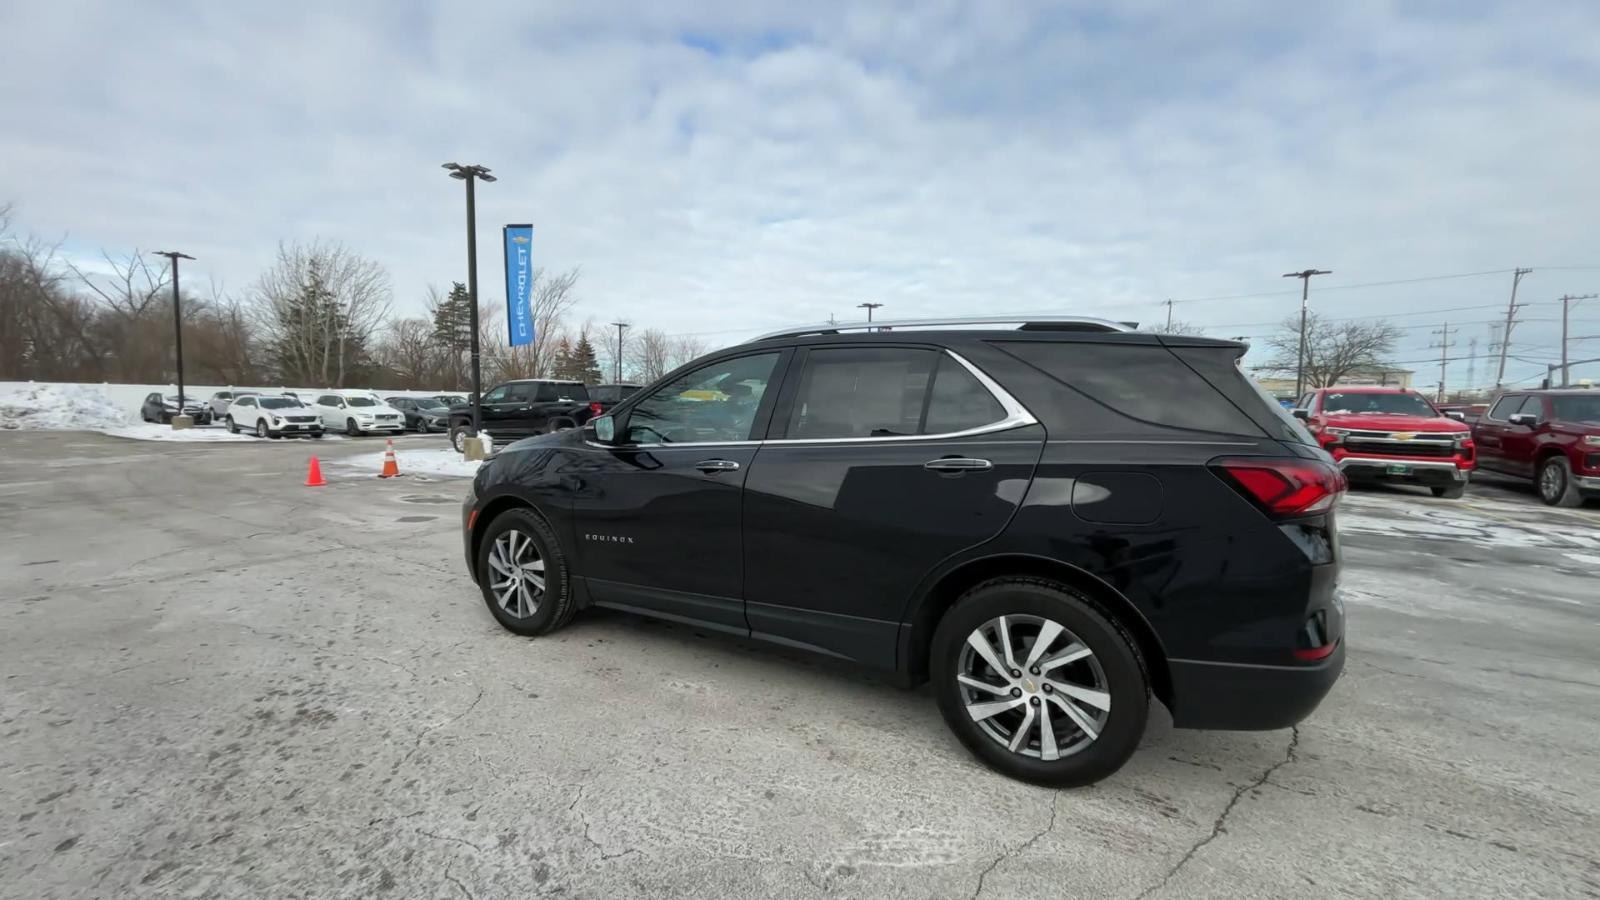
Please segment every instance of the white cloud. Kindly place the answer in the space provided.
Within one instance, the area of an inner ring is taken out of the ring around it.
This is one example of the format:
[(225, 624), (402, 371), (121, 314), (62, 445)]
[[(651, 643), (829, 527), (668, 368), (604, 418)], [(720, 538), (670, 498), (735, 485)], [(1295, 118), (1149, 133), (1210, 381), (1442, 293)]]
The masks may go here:
[[(869, 298), (896, 316), (1002, 310), (1067, 310), (1146, 320), (1162, 315), (1160, 300), (1285, 290), (1284, 296), (1184, 304), (1178, 314), (1225, 334), (1260, 334), (1295, 306), (1281, 272), (1313, 265), (1336, 270), (1314, 287), (1314, 303), (1331, 316), (1503, 303), (1510, 275), (1344, 292), (1326, 287), (1417, 275), (1558, 264), (1600, 265), (1591, 224), (1600, 194), (1591, 159), (1599, 134), (1600, 12), (1585, 2), (1502, 8), (1441, 5), (1423, 17), (1375, 1), (1316, 9), (1250, 2), (1197, 9), (1150, 2), (1042, 13), (1014, 4), (587, 5), (547, 11), (510, 3), (474, 4), (471, 10), (398, 5), (206, 4), (160, 14), (116, 4), (14, 4), (0, 14), (11, 73), (0, 93), (13, 125), (0, 133), (0, 197), (17, 200), (22, 223), (90, 247), (179, 246), (200, 258), (192, 268), (239, 290), (269, 261), (277, 239), (334, 236), (389, 266), (401, 307), (417, 307), (424, 285), (463, 277), (461, 190), (437, 166), (448, 159), (489, 164), (502, 179), (480, 192), (480, 272), (486, 297), (499, 294), (498, 223), (533, 220), (544, 263), (583, 267), (580, 313), (723, 337), (838, 314)], [(1537, 272), (1523, 283), (1530, 321), (1518, 330), (1518, 353), (1545, 358), (1556, 338), (1554, 296), (1600, 288), (1599, 270)], [(1428, 328), (1414, 328), (1400, 356), (1427, 359)], [(1487, 336), (1488, 309), (1464, 313), (1462, 336)], [(1580, 334), (1600, 334), (1600, 306), (1581, 314)], [(1542, 370), (1518, 363), (1512, 378)]]

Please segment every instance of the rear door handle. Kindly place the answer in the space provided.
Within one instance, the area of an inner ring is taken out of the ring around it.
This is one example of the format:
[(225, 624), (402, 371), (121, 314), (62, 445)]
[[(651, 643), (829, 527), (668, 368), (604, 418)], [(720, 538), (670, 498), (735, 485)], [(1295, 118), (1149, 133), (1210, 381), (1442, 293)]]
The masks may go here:
[(718, 459), (701, 460), (695, 467), (703, 473), (712, 474), (719, 472), (739, 470), (740, 466), (737, 461)]
[(924, 468), (931, 471), (954, 473), (960, 473), (970, 471), (986, 471), (993, 468), (992, 462), (985, 459), (949, 457), (931, 460), (924, 464)]

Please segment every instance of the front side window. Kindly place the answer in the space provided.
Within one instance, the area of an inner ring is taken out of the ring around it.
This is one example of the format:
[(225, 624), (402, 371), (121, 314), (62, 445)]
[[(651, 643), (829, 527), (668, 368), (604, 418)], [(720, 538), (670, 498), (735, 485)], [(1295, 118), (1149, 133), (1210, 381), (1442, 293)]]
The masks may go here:
[(1524, 395), (1508, 395), (1498, 399), (1487, 415), (1490, 419), (1503, 420), (1508, 419), (1510, 414), (1516, 411), (1524, 399)]
[(412, 403), (409, 399), (396, 397), (394, 398), (386, 398), (386, 403), (392, 407), (400, 409), (410, 409)]
[(509, 398), (510, 386), (503, 385), (492, 390), (483, 397), (482, 403), (491, 403), (506, 402)]
[(379, 404), (374, 399), (364, 396), (352, 396), (346, 399), (350, 407), (375, 407)]
[(939, 356), (932, 350), (864, 347), (811, 350), (807, 356), (785, 438), (801, 440), (912, 436), (920, 434), (923, 410), (931, 375)]
[[(256, 405), (254, 399), (246, 397), (248, 398), (241, 398), (236, 404), (242, 407), (253, 407)], [(266, 405), (266, 401), (263, 401), (263, 405)]]
[(627, 418), (627, 443), (700, 443), (750, 440), (757, 412), (780, 355), (774, 352), (727, 359), (712, 363), (673, 379), (633, 407)]
[(1535, 420), (1540, 420), (1543, 418), (1542, 411), (1542, 399), (1536, 395), (1528, 395), (1520, 407), (1514, 411), (1523, 415), (1533, 416)]

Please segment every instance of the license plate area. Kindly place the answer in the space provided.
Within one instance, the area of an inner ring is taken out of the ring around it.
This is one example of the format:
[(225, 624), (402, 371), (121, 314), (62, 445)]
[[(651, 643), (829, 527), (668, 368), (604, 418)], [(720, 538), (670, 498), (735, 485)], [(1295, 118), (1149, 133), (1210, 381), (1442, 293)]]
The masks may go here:
[(1412, 471), (1412, 466), (1405, 464), (1394, 463), (1387, 465), (1386, 470), (1387, 474), (1394, 475), (1409, 475)]

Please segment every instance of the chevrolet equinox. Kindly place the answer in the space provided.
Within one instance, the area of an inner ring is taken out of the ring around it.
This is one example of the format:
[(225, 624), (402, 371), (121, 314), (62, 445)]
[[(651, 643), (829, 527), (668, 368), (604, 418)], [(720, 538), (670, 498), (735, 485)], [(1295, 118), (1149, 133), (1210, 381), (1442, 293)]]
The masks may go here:
[(1145, 727), (1152, 694), (1168, 708), (1176, 727), (1253, 730), (1288, 728), (1315, 709), (1342, 671), (1343, 623), (1335, 510), (1346, 480), (1309, 433), (1238, 370), (1242, 344), (1215, 339), (1153, 335), (1100, 319), (1036, 318), (814, 326), (784, 331), (705, 356), (663, 377), (582, 427), (507, 445), (479, 469), (464, 507), (465, 556), (490, 612), (506, 629), (525, 636), (551, 633), (587, 606), (607, 607), (801, 648), (893, 672), (908, 686), (928, 679), (948, 727), (973, 754), (1005, 775), (1048, 785), (1083, 785), (1114, 773), (1133, 753)]

